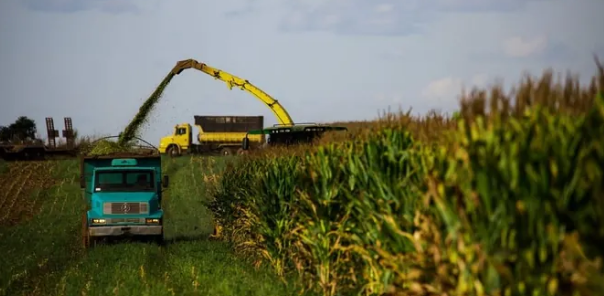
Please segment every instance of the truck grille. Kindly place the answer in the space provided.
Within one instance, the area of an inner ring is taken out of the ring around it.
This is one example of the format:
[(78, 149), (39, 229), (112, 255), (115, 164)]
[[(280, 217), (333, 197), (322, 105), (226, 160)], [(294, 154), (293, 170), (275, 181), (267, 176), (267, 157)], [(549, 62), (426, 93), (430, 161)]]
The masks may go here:
[(148, 207), (148, 203), (136, 202), (131, 202), (123, 203), (117, 202), (119, 203), (104, 203), (103, 208), (103, 213), (106, 214), (145, 214), (149, 211)]
[(120, 218), (110, 218), (112, 219), (107, 219), (107, 223), (109, 224), (124, 223), (140, 223), (144, 224), (145, 222), (145, 218), (126, 218), (128, 219)]

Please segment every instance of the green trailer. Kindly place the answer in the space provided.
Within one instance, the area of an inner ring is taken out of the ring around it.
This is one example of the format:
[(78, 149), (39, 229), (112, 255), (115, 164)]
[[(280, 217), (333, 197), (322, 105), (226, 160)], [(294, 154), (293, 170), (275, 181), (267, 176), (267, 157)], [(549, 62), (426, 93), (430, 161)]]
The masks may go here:
[(258, 134), (269, 135), (266, 144), (269, 146), (286, 146), (313, 143), (314, 140), (322, 136), (325, 132), (340, 131), (347, 131), (347, 127), (313, 123), (299, 123), (301, 124), (287, 125), (276, 124), (271, 127), (249, 131), (243, 140), (242, 147), (244, 151), (250, 149), (250, 144), (249, 135), (260, 135)]

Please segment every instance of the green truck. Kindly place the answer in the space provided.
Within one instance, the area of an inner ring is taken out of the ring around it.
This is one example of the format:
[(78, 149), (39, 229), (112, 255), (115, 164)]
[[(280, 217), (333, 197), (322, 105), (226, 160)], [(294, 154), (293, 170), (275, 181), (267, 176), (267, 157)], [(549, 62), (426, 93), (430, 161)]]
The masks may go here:
[(83, 213), (82, 222), (82, 235), (84, 248), (95, 246), (100, 239), (108, 237), (120, 237), (129, 236), (150, 238), (159, 243), (163, 243), (164, 235), (162, 201), (163, 190), (169, 186), (168, 176), (162, 176), (161, 157), (158, 151), (146, 150), (145, 152), (131, 153), (121, 153), (93, 156), (82, 156), (80, 160), (80, 183), (87, 205), (87, 210)]

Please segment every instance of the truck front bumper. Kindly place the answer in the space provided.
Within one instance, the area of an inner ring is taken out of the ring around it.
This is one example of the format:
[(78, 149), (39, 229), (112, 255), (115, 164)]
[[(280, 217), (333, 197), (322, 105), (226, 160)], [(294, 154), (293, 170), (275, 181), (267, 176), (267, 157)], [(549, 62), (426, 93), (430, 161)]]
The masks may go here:
[(99, 226), (89, 227), (89, 235), (94, 237), (115, 236), (126, 236), (131, 235), (138, 236), (157, 235), (161, 235), (163, 231), (163, 225), (130, 225), (128, 226)]

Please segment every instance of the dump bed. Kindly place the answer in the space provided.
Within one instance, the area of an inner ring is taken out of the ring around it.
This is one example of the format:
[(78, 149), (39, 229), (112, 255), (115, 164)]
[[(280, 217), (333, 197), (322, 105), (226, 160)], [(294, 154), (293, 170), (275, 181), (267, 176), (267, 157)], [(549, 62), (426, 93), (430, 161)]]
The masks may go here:
[(148, 154), (139, 154), (122, 153), (116, 154), (94, 156), (80, 156), (80, 186), (85, 189), (85, 196), (88, 200), (92, 191), (92, 177), (95, 169), (107, 167), (108, 168), (113, 167), (111, 162), (115, 159), (134, 159), (137, 161), (137, 165), (131, 168), (140, 167), (151, 167), (156, 169), (155, 178), (157, 182), (161, 182), (161, 157), (158, 153)]
[(195, 121), (195, 125), (200, 125), (203, 129), (204, 133), (244, 133), (250, 130), (257, 129), (262, 129), (264, 125), (263, 116), (194, 116)]
[[(263, 116), (194, 116), (195, 120), (195, 124), (202, 131), (198, 136), (199, 143), (235, 143), (239, 144), (246, 135), (249, 130), (262, 129), (264, 125)], [(250, 137), (250, 141), (255, 142), (263, 142), (264, 138), (263, 136)]]
[[(198, 139), (199, 143), (233, 143), (239, 145), (241, 144), (242, 139), (246, 137), (246, 132), (240, 133), (199, 133)], [(264, 140), (264, 135), (252, 135), (248, 137), (252, 143), (262, 143)]]

